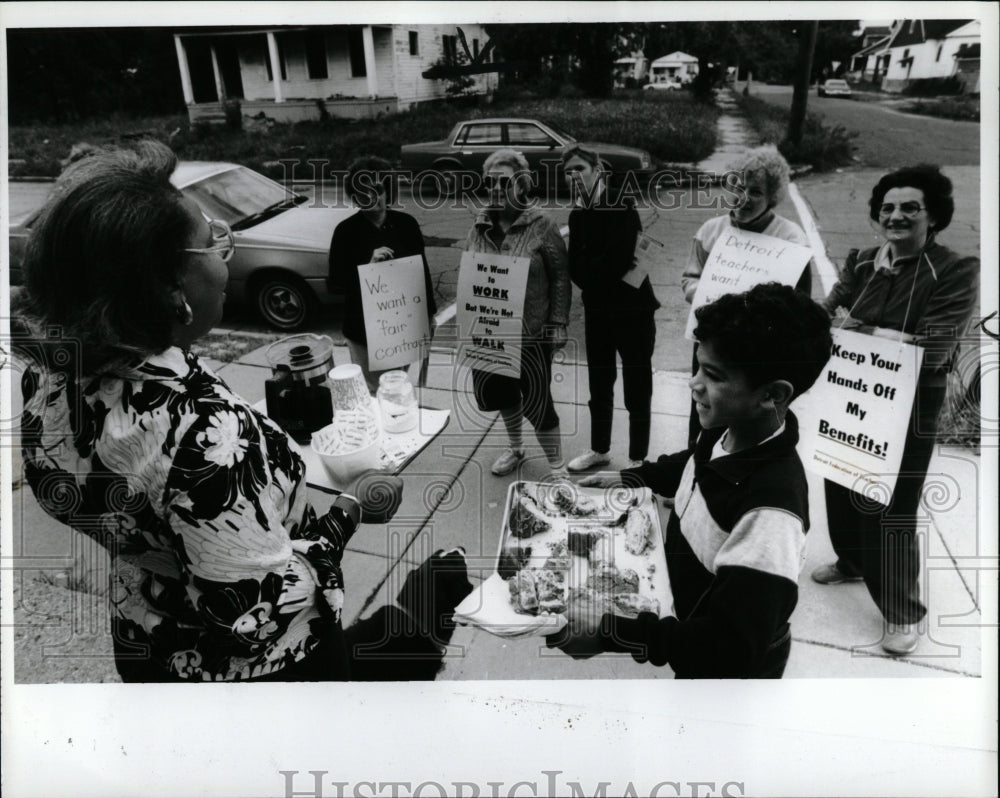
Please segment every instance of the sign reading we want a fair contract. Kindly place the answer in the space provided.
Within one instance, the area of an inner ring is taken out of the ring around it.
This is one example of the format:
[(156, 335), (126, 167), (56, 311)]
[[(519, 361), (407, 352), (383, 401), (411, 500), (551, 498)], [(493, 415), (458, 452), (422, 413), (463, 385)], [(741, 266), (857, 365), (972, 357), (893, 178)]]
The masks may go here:
[(426, 284), (421, 255), (361, 265), (357, 268), (362, 288), (361, 295), (369, 358), (369, 370), (379, 371), (397, 368), (420, 360), (424, 346), (431, 336), (427, 314)]
[(461, 352), (466, 362), (474, 369), (515, 377), (520, 375), (522, 322), (530, 259), (487, 253), (463, 252), (458, 279), (456, 302)]
[(727, 294), (744, 292), (759, 284), (772, 281), (792, 286), (797, 283), (812, 254), (810, 248), (773, 237), (733, 228), (724, 232), (715, 243), (707, 259), (693, 299), (685, 334), (686, 339), (693, 340), (696, 325), (695, 310)]
[(800, 453), (805, 467), (825, 478), (885, 504), (889, 503), (899, 472), (923, 351), (920, 347), (866, 334), (834, 328), (832, 355), (823, 372), (809, 392), (794, 403), (793, 408), (800, 418)]

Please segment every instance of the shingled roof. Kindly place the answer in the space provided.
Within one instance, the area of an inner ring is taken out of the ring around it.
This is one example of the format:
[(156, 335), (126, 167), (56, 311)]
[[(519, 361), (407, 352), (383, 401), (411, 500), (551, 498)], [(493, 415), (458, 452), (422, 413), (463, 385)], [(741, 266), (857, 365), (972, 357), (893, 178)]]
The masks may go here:
[(964, 18), (963, 20), (904, 20), (888, 46), (893, 47), (906, 46), (923, 43), (930, 40), (942, 39), (949, 33), (972, 21)]

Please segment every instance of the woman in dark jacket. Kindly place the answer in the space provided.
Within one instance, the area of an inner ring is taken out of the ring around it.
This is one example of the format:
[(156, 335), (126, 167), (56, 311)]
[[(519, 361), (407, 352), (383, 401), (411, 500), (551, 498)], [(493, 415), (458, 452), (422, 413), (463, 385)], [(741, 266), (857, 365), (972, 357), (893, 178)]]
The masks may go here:
[(425, 278), (428, 319), (432, 329), (436, 306), (433, 287), (425, 254), (424, 240), (418, 223), (411, 215), (388, 207), (394, 200), (395, 185), (391, 177), (391, 164), (381, 157), (367, 156), (356, 159), (350, 166), (345, 189), (349, 198), (359, 206), (360, 211), (339, 224), (334, 230), (329, 257), (330, 266), (328, 284), (332, 290), (344, 292), (343, 333), (348, 343), (353, 362), (361, 366), (370, 391), (375, 392), (382, 372), (369, 371), (367, 341), (358, 265), (419, 255), (422, 259)]
[(960, 336), (966, 331), (978, 296), (979, 258), (961, 256), (935, 241), (937, 233), (949, 226), (954, 210), (951, 181), (934, 166), (907, 167), (884, 176), (874, 188), (869, 203), (869, 218), (878, 225), (886, 241), (882, 246), (864, 251), (850, 259), (824, 304), (829, 313), (841, 315), (840, 325), (920, 346), (925, 350), (898, 476), (890, 506), (886, 507), (827, 480), (825, 487), (830, 538), (839, 559), (814, 571), (811, 578), (824, 585), (863, 580), (888, 625), (881, 646), (892, 655), (910, 654), (918, 644), (916, 625), (927, 613), (919, 594), (919, 549), (915, 526), (922, 488), (934, 447), (937, 420), (946, 392), (947, 376), (952, 367)]
[(566, 150), (562, 157), (564, 173), (575, 195), (576, 205), (569, 218), (569, 264), (572, 281), (581, 288), (585, 312), (585, 335), (590, 395), (591, 449), (569, 461), (569, 471), (580, 471), (609, 464), (613, 413), (613, 390), (617, 375), (616, 355), (621, 357), (625, 406), (629, 414), (628, 466), (640, 465), (648, 452), (652, 387), (652, 357), (655, 341), (654, 311), (659, 307), (647, 275), (637, 288), (624, 281), (625, 276), (634, 266), (634, 252), (642, 224), (632, 204), (614, 203), (609, 198), (598, 153), (576, 145)]

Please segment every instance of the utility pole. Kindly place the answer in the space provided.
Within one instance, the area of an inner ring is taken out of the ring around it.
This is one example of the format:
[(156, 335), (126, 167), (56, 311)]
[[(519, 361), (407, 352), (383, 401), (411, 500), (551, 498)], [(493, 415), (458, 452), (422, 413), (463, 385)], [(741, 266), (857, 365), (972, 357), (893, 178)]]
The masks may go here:
[(806, 111), (813, 58), (818, 28), (818, 21), (804, 22), (799, 33), (799, 46), (793, 95), (790, 113), (787, 137), (788, 141), (794, 144), (800, 143)]

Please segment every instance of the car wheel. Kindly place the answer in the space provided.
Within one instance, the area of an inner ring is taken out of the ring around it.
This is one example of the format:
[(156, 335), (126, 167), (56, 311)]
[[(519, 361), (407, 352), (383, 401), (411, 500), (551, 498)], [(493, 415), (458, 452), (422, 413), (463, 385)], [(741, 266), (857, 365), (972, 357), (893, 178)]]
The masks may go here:
[(263, 319), (276, 329), (290, 331), (302, 328), (313, 314), (316, 302), (313, 292), (301, 279), (293, 275), (278, 273), (274, 273), (261, 278), (257, 283), (254, 295), (257, 309)]

